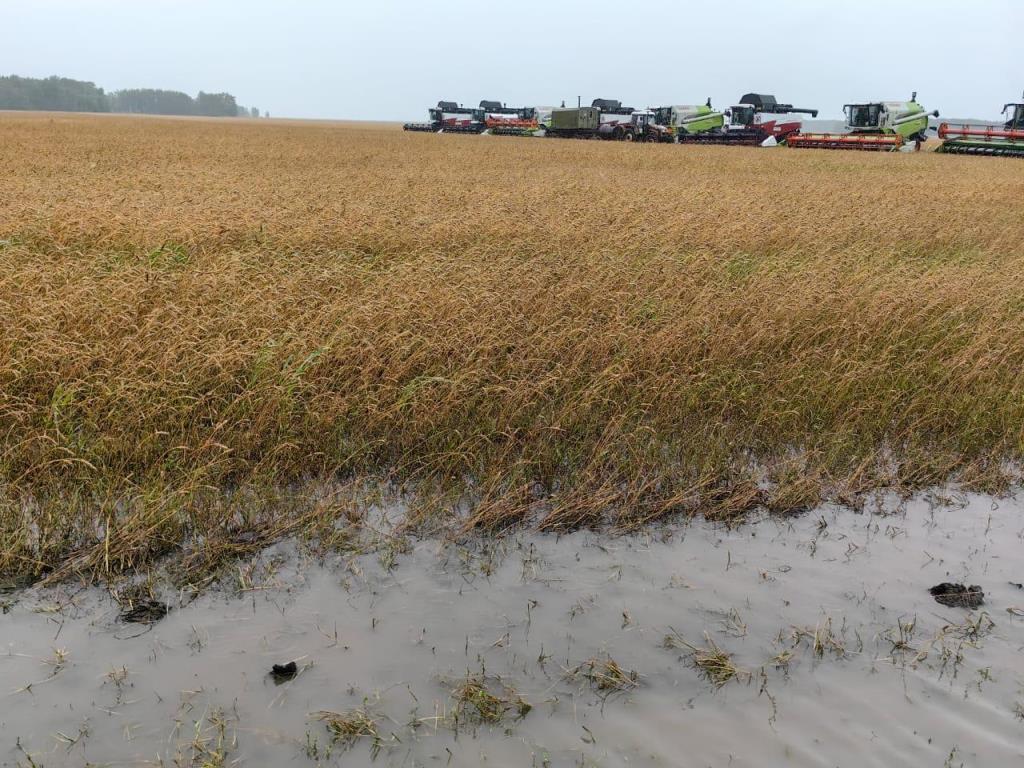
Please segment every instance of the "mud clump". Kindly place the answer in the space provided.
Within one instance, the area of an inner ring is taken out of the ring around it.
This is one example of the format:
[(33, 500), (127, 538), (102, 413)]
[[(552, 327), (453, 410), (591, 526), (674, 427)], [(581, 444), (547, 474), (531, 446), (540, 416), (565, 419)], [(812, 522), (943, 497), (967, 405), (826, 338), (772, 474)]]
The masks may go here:
[(134, 602), (129, 609), (123, 611), (120, 615), (120, 620), (131, 623), (153, 624), (165, 617), (171, 608), (165, 603), (155, 600), (147, 599)]
[(944, 606), (951, 607), (977, 608), (984, 603), (984, 593), (978, 585), (966, 586), (962, 584), (942, 583), (932, 587), (929, 591), (936, 601)]
[(270, 674), (276, 684), (280, 684), (291, 680), (296, 677), (298, 670), (295, 660), (284, 664), (273, 664)]

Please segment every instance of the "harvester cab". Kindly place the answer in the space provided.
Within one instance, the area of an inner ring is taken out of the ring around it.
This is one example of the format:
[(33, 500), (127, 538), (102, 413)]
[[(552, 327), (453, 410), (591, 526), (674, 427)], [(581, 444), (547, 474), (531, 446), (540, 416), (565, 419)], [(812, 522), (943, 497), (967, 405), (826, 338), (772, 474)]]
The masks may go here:
[(883, 120), (882, 121), (884, 105), (880, 103), (872, 103), (870, 104), (850, 104), (844, 105), (847, 127), (853, 131), (870, 131), (882, 128)]
[(534, 116), (538, 123), (538, 126), (544, 128), (549, 128), (551, 124), (552, 114), (555, 108), (548, 106), (540, 106), (532, 108)]
[(739, 104), (731, 107), (726, 112), (730, 119), (729, 122), (730, 127), (741, 128), (753, 127), (755, 118), (756, 111), (753, 105), (747, 104)]
[(955, 124), (941, 123), (938, 134), (943, 143), (936, 150), (941, 153), (1020, 157), (1024, 157), (1024, 103), (1010, 103), (1003, 106), (1002, 115), (1010, 117), (1001, 126), (997, 124)]
[(1024, 130), (1024, 103), (1010, 103), (1003, 106), (1003, 114), (1006, 115), (1009, 111), (1010, 117), (1004, 125), (1006, 129)]
[(939, 117), (939, 111), (929, 113), (915, 100), (918, 93), (914, 92), (910, 101), (886, 101), (846, 104), (843, 108), (846, 118), (846, 134), (828, 134), (802, 133), (790, 138), (789, 146), (799, 148), (845, 149), (876, 151), (897, 151), (905, 148), (917, 150), (926, 138), (930, 116)]

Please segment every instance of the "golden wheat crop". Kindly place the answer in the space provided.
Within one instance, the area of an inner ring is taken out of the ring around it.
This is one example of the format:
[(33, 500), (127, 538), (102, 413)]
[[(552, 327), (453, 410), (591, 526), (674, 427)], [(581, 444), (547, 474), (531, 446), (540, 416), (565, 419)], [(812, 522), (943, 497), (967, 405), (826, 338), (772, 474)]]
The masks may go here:
[(990, 486), (1010, 480), (1024, 450), (1024, 168), (1018, 161), (919, 154), (890, 155), (410, 134), (379, 126), (7, 114), (0, 124), (0, 571), (36, 576), (71, 563), (93, 575), (128, 569), (220, 531), (315, 516), (301, 500), (310, 483), (386, 479), (415, 497), (430, 491), (435, 514), (461, 529), (526, 520), (555, 529), (608, 521), (627, 528), (677, 511), (730, 515), (758, 505), (785, 510), (883, 485), (915, 487), (947, 480)]

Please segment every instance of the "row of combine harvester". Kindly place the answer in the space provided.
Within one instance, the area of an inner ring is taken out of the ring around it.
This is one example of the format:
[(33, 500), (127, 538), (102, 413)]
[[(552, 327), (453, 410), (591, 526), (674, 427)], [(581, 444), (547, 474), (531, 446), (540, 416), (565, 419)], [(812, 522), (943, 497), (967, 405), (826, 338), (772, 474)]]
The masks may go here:
[[(779, 103), (773, 95), (748, 93), (726, 110), (716, 110), (709, 99), (702, 105), (676, 105), (637, 109), (609, 99), (594, 99), (590, 106), (562, 107), (510, 107), (498, 101), (481, 101), (478, 107), (466, 107), (445, 100), (429, 110), (429, 122), (405, 124), (404, 129), (410, 131), (615, 140), (619, 141), (694, 144), (712, 144), (879, 151), (906, 151), (919, 149), (927, 134), (930, 116), (939, 117), (939, 111), (929, 112), (917, 101), (916, 91), (909, 101), (883, 101), (844, 105), (845, 125), (843, 132), (829, 133), (805, 131), (803, 114), (815, 119), (819, 110)], [(1002, 114), (1009, 119), (991, 124), (939, 124), (938, 135), (942, 142), (937, 151), (947, 153), (1024, 157), (1024, 103), (1006, 103)]]

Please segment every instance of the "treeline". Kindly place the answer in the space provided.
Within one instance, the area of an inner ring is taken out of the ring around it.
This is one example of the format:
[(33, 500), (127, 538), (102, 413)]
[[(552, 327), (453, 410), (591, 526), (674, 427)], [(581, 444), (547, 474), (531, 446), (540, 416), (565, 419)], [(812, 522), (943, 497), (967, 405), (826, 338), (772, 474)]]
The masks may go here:
[(234, 95), (226, 93), (200, 93), (194, 98), (183, 92), (155, 89), (127, 89), (108, 93), (93, 83), (54, 76), (42, 79), (13, 76), (0, 76), (0, 109), (19, 110), (102, 112), (166, 115), (189, 115), (219, 117), (260, 117), (260, 110), (237, 105)]

